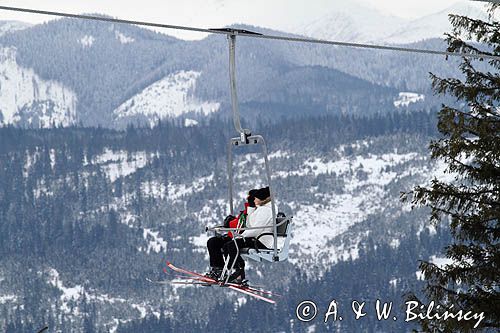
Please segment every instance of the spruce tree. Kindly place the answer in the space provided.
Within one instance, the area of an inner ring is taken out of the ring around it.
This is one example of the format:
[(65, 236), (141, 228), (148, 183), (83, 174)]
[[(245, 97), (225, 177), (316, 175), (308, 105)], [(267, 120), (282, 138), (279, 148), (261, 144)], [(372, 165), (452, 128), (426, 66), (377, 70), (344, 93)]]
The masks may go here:
[[(426, 280), (425, 293), (426, 300), (421, 302), (428, 305), (431, 301), (440, 306), (439, 313), (449, 308), (454, 314), (460, 310), (484, 314), (484, 318), (475, 329), (476, 320), (465, 321), (436, 319), (420, 319), (421, 328), (427, 332), (459, 332), (496, 331), (500, 325), (500, 246), (499, 242), (500, 194), (500, 60), (475, 60), (463, 57), (460, 66), (464, 78), (441, 78), (431, 73), (435, 93), (456, 97), (457, 102), (452, 106), (444, 104), (438, 114), (438, 130), (442, 135), (430, 144), (432, 158), (446, 163), (446, 172), (452, 176), (442, 180), (434, 179), (428, 187), (415, 187), (411, 193), (412, 204), (431, 207), (430, 221), (434, 223), (449, 223), (453, 242), (444, 250), (450, 263), (441, 267), (424, 261), (420, 266)], [(448, 51), (500, 57), (500, 24), (495, 17), (500, 5), (489, 4), (487, 21), (450, 14), (450, 21), (453, 27), (451, 33), (447, 34)]]

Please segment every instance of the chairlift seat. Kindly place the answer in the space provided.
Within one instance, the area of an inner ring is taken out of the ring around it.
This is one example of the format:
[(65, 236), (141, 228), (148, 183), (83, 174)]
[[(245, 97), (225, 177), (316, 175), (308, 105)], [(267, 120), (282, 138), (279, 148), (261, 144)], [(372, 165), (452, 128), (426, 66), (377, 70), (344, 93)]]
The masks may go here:
[[(291, 225), (292, 217), (287, 217), (283, 214), (275, 219), (277, 224), (283, 223), (277, 227), (277, 231), (278, 241), (283, 240), (283, 246), (277, 250), (277, 258), (274, 257), (274, 249), (264, 248), (266, 249), (258, 248), (240, 248), (240, 254), (242, 258), (251, 260), (259, 262), (265, 261), (272, 262), (279, 262), (284, 261), (288, 259), (288, 254), (291, 235)], [(275, 235), (271, 232), (270, 232), (260, 234), (257, 238), (258, 240), (261, 236), (268, 235)]]

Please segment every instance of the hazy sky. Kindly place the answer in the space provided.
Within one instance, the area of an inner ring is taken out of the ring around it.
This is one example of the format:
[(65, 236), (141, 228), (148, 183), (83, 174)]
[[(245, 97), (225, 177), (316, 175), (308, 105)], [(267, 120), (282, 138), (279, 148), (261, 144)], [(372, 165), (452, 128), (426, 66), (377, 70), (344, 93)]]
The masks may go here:
[[(284, 25), (297, 24), (313, 17), (319, 17), (329, 9), (341, 6), (347, 6), (351, 10), (355, 10), (354, 0), (185, 0), (82, 0), (78, 1), (58, 0), (0, 0), (0, 5), (76, 13), (101, 13), (124, 19), (139, 20), (178, 25), (187, 25), (205, 28), (212, 27), (218, 27), (234, 23), (245, 23), (273, 28), (284, 28)], [(358, 2), (375, 8), (384, 13), (407, 18), (414, 18), (419, 17), (442, 10), (459, 1), (466, 2), (465, 0), (355, 0)], [(39, 15), (14, 13), (0, 10), (0, 20), (13, 19), (35, 23), (39, 23), (53, 18)], [(477, 4), (476, 0), (468, 2)]]

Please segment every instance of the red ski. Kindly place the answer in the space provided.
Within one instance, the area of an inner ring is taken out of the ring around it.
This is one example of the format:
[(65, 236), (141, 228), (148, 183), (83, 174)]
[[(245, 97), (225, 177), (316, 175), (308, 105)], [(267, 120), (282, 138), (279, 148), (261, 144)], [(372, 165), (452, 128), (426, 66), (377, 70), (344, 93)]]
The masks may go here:
[(146, 282), (147, 281), (154, 284), (159, 284), (163, 285), (167, 284), (176, 285), (202, 285), (207, 286), (211, 285), (210, 283), (201, 281), (183, 280), (179, 281), (161, 280), (152, 280), (148, 278), (146, 278)]
[(211, 285), (217, 285), (225, 287), (242, 293), (272, 304), (276, 303), (275, 301), (267, 297), (260, 295), (262, 292), (263, 294), (276, 295), (271, 292), (251, 287), (243, 286), (238, 284), (230, 283), (222, 284), (218, 281), (198, 273), (183, 269), (175, 266), (171, 263), (167, 261), (167, 267), (171, 269), (176, 272), (188, 275), (194, 277), (194, 281), (203, 282), (207, 283)]
[[(173, 276), (176, 280), (170, 281), (166, 280), (160, 281), (152, 281), (147, 278), (145, 279), (151, 282), (161, 284), (189, 284), (190, 281), (192, 285), (193, 284), (199, 284), (207, 286), (217, 285), (222, 286), (220, 282), (216, 281), (215, 284), (210, 278), (197, 276), (174, 274), (168, 272), (166, 268), (164, 268), (164, 272), (169, 275)], [(273, 296), (281, 297), (283, 295), (265, 290), (261, 286), (251, 285), (244, 285), (244, 287), (251, 291), (252, 291)], [(231, 285), (241, 287), (243, 286), (237, 284), (231, 283), (224, 284), (227, 286)], [(211, 281), (207, 281), (208, 278)]]
[[(184, 278), (196, 280), (201, 281), (205, 281), (211, 283), (215, 285), (221, 285), (220, 282), (201, 274), (183, 269), (175, 266), (169, 262), (167, 262), (167, 266), (176, 272), (178, 272), (189, 275), (189, 278), (184, 275), (173, 275), (179, 278)], [(227, 283), (224, 285), (228, 286), (243, 287), (252, 291), (258, 292), (275, 296), (281, 297), (282, 295), (269, 291), (260, 288), (260, 286), (250, 285), (243, 286), (238, 284), (232, 283)], [(166, 268), (164, 268), (164, 272), (168, 274)]]

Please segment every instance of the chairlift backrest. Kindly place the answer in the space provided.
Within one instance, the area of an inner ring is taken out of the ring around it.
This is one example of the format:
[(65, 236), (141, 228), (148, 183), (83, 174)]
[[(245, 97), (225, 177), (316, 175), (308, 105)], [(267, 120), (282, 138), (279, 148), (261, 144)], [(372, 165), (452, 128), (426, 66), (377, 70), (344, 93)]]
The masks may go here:
[(283, 222), (284, 223), (278, 226), (278, 238), (284, 239), (282, 246), (277, 250), (277, 255), (275, 255), (274, 249), (265, 249), (247, 248), (241, 249), (241, 256), (245, 259), (261, 262), (265, 261), (270, 262), (280, 262), (288, 260), (288, 255), (291, 236), (291, 225), (292, 217), (288, 218), (284, 216), (277, 217), (277, 223)]
[(277, 230), (278, 236), (286, 236), (286, 233), (288, 225), (291, 222), (288, 220), (280, 225), (280, 223), (284, 221), (286, 218), (285, 214), (281, 213), (278, 213), (276, 220), (277, 226), (278, 224)]

